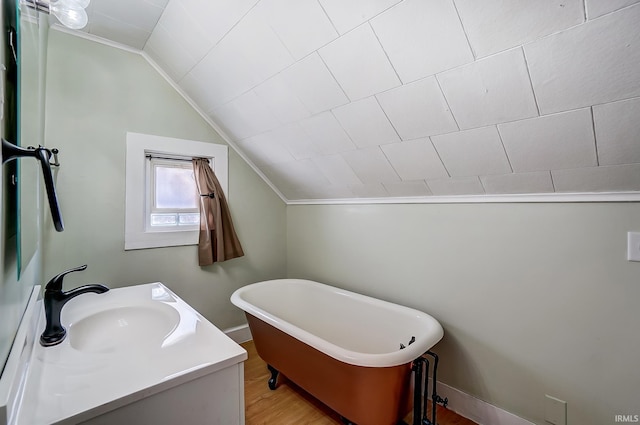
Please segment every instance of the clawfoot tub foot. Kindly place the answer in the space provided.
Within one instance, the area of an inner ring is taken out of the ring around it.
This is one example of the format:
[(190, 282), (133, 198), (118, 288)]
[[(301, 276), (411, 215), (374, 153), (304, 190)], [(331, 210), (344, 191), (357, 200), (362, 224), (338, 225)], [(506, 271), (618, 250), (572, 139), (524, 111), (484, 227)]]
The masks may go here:
[(270, 390), (275, 390), (277, 386), (277, 378), (279, 374), (279, 371), (272, 366), (271, 365), (267, 365), (268, 370), (271, 372), (271, 376), (269, 380), (268, 381), (268, 386)]

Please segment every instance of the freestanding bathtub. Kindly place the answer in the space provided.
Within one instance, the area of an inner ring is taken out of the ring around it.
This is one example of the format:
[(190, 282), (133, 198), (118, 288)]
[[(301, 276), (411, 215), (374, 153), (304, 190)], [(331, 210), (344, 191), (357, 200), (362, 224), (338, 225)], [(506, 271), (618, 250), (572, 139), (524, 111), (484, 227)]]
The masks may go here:
[(398, 423), (410, 409), (411, 363), (438, 342), (443, 337), (443, 329), (436, 319), (423, 312), (309, 280), (291, 279), (279, 279), (252, 284), (236, 290), (230, 298), (233, 304), (245, 311), (257, 352), (273, 372), (269, 385), (274, 390), (277, 374), (280, 372), (349, 421), (361, 425), (392, 425)]

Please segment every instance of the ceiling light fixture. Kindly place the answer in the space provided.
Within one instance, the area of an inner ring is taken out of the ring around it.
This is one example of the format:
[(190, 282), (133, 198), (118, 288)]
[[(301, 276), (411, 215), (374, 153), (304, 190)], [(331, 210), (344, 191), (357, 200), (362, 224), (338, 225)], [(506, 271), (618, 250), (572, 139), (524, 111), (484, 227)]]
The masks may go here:
[(49, 14), (53, 14), (59, 21), (63, 25), (71, 29), (82, 29), (88, 24), (88, 17), (85, 9), (89, 4), (91, 0), (57, 0), (53, 1), (45, 0), (23, 0), (24, 4), (33, 9)]

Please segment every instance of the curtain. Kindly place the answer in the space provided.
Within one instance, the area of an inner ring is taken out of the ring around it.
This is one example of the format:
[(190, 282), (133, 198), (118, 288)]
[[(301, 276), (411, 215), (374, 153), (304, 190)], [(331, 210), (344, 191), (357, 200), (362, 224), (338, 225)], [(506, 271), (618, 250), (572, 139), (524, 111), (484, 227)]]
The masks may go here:
[(193, 158), (194, 173), (198, 191), (200, 195), (200, 209), (199, 254), (199, 266), (205, 266), (218, 262), (240, 257), (244, 255), (240, 242), (235, 231), (226, 199), (221, 187), (206, 158)]

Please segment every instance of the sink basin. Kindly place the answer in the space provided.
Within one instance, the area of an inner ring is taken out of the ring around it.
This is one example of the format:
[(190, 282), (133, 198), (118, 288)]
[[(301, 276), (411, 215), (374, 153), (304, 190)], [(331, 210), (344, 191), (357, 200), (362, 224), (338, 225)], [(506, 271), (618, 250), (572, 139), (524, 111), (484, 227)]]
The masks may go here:
[(95, 353), (104, 353), (122, 350), (151, 350), (161, 347), (163, 342), (178, 326), (180, 322), (180, 315), (177, 310), (163, 303), (153, 303), (155, 304), (112, 308), (90, 315), (76, 322), (69, 327), (68, 332), (71, 347), (77, 350)]

